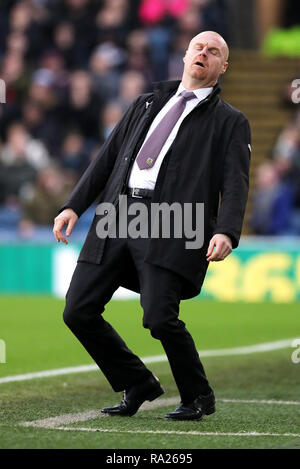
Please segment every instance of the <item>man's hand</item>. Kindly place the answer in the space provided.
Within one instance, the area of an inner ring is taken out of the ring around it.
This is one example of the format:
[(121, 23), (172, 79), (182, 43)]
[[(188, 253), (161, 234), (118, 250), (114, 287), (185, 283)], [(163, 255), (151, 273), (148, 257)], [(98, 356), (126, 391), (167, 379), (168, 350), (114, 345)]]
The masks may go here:
[(67, 224), (66, 232), (66, 236), (70, 236), (72, 232), (74, 226), (78, 219), (77, 215), (72, 209), (68, 208), (64, 210), (54, 219), (54, 225), (53, 232), (55, 237), (58, 243), (61, 239), (67, 246), (68, 242), (63, 235), (61, 231), (65, 223), (66, 224)]
[(206, 256), (207, 256), (207, 261), (221, 261), (225, 259), (232, 251), (232, 242), (230, 238), (226, 235), (224, 234), (215, 234), (212, 238), (209, 245)]

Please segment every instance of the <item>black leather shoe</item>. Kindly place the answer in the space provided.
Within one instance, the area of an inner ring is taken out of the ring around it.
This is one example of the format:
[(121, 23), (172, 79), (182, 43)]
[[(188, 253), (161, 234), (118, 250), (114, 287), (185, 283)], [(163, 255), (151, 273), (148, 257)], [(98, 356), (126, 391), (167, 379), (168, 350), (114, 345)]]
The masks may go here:
[(101, 410), (101, 412), (112, 416), (131, 416), (135, 414), (138, 410), (141, 405), (146, 401), (152, 401), (160, 396), (164, 393), (164, 390), (160, 384), (159, 380), (153, 375), (148, 380), (134, 386), (128, 390), (123, 391), (123, 398), (120, 404), (110, 407), (106, 407)]
[(209, 395), (205, 396), (198, 396), (193, 402), (189, 404), (185, 404), (181, 403), (179, 407), (174, 411), (169, 413), (164, 417), (168, 420), (201, 420), (204, 415), (209, 415), (215, 413), (215, 399), (214, 394), (212, 391)]

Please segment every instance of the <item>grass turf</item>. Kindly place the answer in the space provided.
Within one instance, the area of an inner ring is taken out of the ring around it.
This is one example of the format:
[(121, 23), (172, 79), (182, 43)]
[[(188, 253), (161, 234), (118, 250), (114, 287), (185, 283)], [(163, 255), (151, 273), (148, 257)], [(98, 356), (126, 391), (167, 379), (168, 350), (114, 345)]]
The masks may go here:
[[(47, 297), (0, 297), (0, 338), (5, 340), (7, 349), (7, 364), (0, 364), (0, 377), (9, 375), (83, 364), (92, 363), (89, 356), (63, 323), (62, 316), (64, 301)], [(263, 303), (259, 304), (227, 303), (193, 300), (182, 302), (181, 316), (194, 338), (197, 348), (202, 350), (234, 347), (295, 337), (300, 337), (299, 304), (281, 304)], [(111, 301), (103, 315), (117, 329), (132, 350), (142, 356), (156, 355), (164, 353), (160, 342), (152, 338), (149, 332), (142, 327), (142, 310), (138, 301)]]
[[(72, 424), (72, 428), (81, 427), (115, 429), (118, 433), (99, 433), (18, 427), (19, 422), (33, 420), (94, 409), (117, 402), (120, 396), (113, 393), (100, 372), (91, 372), (15, 383), (0, 384), (0, 448), (7, 448), (233, 448), (295, 448), (300, 446), (300, 438), (291, 437), (255, 436), (250, 437), (123, 433), (129, 430), (170, 430), (214, 432), (247, 432), (300, 433), (300, 406), (268, 404), (227, 403), (218, 401), (216, 414), (205, 418), (202, 422), (168, 422), (163, 419), (166, 412), (175, 406), (140, 412), (131, 418), (103, 418)], [(0, 298), (1, 319), (0, 337), (7, 341), (7, 364), (0, 364), (1, 376), (88, 363), (88, 356), (61, 322), (62, 301), (49, 298)], [(193, 335), (199, 349), (231, 347), (300, 336), (298, 305), (262, 304), (237, 304), (190, 301), (183, 302), (182, 317)], [(291, 362), (291, 348), (272, 352), (241, 356), (204, 358), (203, 362), (217, 398), (242, 399), (256, 399), (299, 400), (300, 378), (300, 366)], [(109, 306), (105, 315), (122, 334), (132, 349), (143, 356), (162, 353), (162, 348), (141, 325), (141, 311), (136, 301), (122, 302), (114, 301)], [(160, 378), (166, 392), (165, 397), (176, 396), (177, 392), (168, 363), (157, 363), (149, 366)]]

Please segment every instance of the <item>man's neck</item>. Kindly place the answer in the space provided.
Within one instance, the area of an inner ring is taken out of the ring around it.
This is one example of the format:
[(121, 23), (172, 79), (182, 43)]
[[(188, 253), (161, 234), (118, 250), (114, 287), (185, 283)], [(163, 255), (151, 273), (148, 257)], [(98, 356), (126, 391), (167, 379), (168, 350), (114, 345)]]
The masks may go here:
[(193, 80), (186, 77), (182, 77), (182, 84), (186, 90), (190, 91), (203, 88), (207, 88), (215, 86), (216, 82), (214, 83), (207, 83)]

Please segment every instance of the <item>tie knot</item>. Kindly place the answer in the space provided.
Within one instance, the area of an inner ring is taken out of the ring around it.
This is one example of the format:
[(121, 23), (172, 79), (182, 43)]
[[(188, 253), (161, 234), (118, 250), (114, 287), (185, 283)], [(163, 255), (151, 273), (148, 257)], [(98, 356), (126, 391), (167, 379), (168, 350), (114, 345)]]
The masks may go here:
[(187, 101), (196, 97), (197, 96), (193, 93), (195, 92), (188, 91), (184, 91), (180, 93), (180, 96), (184, 98)]

